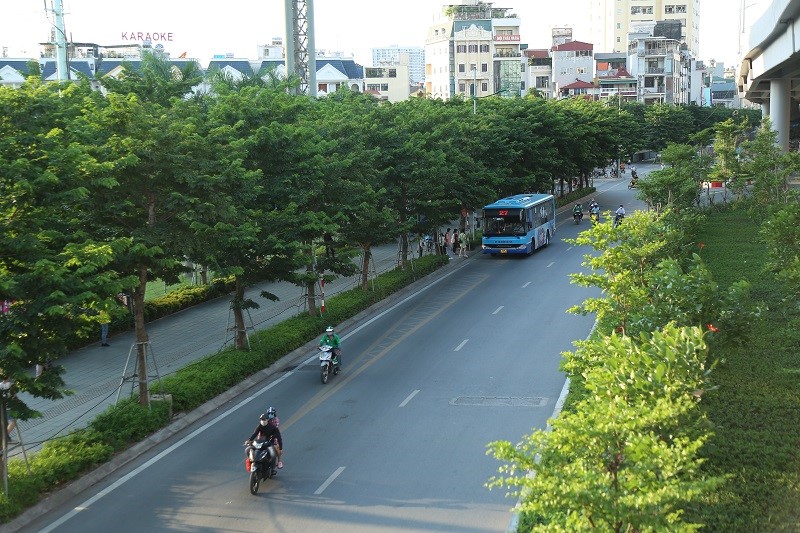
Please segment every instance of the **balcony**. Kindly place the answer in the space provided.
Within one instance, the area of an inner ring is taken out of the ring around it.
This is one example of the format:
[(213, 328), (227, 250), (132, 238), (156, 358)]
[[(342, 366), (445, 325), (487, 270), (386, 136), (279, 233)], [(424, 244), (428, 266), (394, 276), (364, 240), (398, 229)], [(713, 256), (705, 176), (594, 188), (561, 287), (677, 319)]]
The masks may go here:
[(648, 67), (645, 72), (646, 74), (655, 75), (662, 75), (666, 72), (664, 67)]
[(493, 58), (518, 58), (522, 56), (522, 54), (520, 51), (506, 50), (495, 50), (493, 54)]

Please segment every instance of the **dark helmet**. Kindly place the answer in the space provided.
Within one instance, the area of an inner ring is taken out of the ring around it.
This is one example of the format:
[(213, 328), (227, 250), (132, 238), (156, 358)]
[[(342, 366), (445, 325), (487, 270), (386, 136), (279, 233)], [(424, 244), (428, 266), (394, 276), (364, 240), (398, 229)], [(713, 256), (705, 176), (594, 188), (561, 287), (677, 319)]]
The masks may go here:
[(272, 419), (276, 418), (277, 415), (276, 410), (274, 407), (269, 407), (269, 408), (266, 414), (267, 419)]

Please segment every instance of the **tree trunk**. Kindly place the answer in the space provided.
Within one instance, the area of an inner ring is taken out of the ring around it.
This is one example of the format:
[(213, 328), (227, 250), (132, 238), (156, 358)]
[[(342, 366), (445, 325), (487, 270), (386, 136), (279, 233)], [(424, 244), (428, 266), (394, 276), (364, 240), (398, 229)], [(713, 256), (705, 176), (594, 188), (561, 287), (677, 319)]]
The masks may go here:
[(369, 265), (370, 259), (372, 255), (371, 250), (371, 242), (362, 244), (363, 253), (361, 269), (361, 287), (364, 291), (368, 289)]
[(401, 263), (400, 265), (401, 269), (405, 271), (407, 268), (408, 261), (409, 245), (408, 234), (404, 233), (401, 236)]
[(235, 332), (235, 349), (247, 349), (247, 339), (244, 319), (243, 314), (243, 306), (245, 291), (245, 287), (239, 276), (235, 276), (235, 289), (234, 298), (231, 306), (233, 311), (236, 331)]
[(308, 314), (313, 317), (318, 316), (316, 301), (316, 293), (315, 289), (316, 281), (316, 277), (312, 278), (311, 275), (317, 276), (316, 275), (313, 264), (307, 264), (307, 272), (309, 275), (309, 281), (306, 282), (307, 296)]
[(133, 299), (136, 337), (137, 361), (137, 375), (139, 383), (139, 404), (146, 407), (149, 403), (148, 378), (146, 357), (147, 349), (148, 337), (145, 325), (144, 310), (144, 299), (147, 280), (147, 268), (142, 265), (139, 269), (139, 285), (133, 290)]

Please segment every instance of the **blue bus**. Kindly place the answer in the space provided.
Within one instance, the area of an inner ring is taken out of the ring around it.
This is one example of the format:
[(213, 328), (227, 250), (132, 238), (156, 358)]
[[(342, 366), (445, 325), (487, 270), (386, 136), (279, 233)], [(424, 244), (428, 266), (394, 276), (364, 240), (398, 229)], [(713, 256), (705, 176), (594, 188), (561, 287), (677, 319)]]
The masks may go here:
[(554, 196), (547, 194), (520, 194), (501, 199), (483, 207), (483, 224), (482, 253), (495, 255), (502, 254), (532, 254), (534, 250), (548, 244), (554, 236), (556, 228), (556, 205)]

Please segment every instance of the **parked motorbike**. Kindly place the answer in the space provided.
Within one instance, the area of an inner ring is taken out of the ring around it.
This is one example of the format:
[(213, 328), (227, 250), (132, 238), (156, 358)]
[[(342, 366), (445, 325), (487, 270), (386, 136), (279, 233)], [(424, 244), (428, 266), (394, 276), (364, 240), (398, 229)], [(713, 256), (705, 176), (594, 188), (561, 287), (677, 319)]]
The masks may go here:
[(246, 441), (244, 446), (248, 447), (245, 465), (247, 470), (250, 474), (249, 481), (250, 492), (254, 495), (258, 492), (261, 482), (271, 478), (275, 475), (276, 460), (277, 454), (272, 450), (273, 446), (271, 442), (255, 440), (257, 441)]
[(583, 213), (581, 212), (574, 212), (573, 215), (573, 217), (575, 224), (579, 224), (581, 222), (583, 215)]
[(340, 369), (340, 365), (338, 361), (334, 362), (334, 357), (333, 350), (331, 346), (324, 345), (319, 347), (320, 353), (319, 357), (321, 373), (321, 380), (323, 384), (326, 384), (330, 375), (335, 375), (339, 373)]

